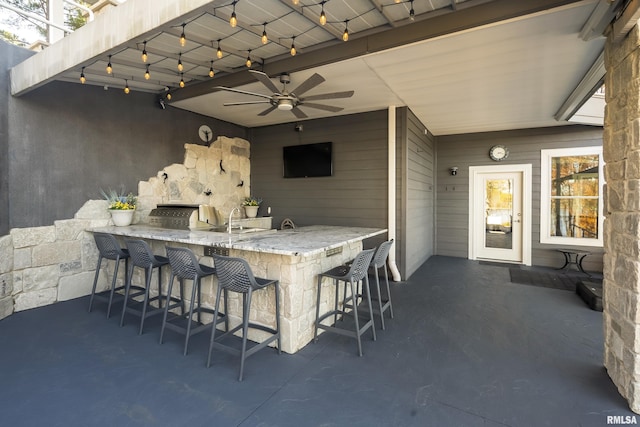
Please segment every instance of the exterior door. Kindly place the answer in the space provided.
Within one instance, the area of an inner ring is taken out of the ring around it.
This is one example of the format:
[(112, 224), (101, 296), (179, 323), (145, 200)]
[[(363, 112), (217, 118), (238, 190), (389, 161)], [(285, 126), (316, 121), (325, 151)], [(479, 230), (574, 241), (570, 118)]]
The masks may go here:
[(470, 202), (470, 234), (472, 234), (470, 251), (473, 259), (482, 259), (515, 263), (530, 263), (525, 255), (529, 252), (524, 230), (530, 228), (528, 215), (526, 214), (524, 193), (525, 171), (502, 167), (472, 168), (472, 196)]

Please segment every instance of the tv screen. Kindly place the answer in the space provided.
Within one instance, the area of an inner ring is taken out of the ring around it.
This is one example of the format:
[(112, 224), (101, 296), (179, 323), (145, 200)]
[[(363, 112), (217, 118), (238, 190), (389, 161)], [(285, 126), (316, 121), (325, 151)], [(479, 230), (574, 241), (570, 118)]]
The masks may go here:
[(323, 143), (318, 143), (283, 147), (283, 176), (286, 178), (317, 177), (332, 176), (332, 142), (325, 142)]

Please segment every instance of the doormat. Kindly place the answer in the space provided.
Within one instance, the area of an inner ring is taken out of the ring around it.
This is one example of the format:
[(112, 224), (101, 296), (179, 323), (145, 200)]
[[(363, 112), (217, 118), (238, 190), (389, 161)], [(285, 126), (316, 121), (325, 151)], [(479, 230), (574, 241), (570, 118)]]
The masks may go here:
[(580, 279), (584, 277), (546, 270), (528, 270), (517, 268), (510, 268), (510, 281), (513, 283), (550, 288), (575, 292), (577, 283)]

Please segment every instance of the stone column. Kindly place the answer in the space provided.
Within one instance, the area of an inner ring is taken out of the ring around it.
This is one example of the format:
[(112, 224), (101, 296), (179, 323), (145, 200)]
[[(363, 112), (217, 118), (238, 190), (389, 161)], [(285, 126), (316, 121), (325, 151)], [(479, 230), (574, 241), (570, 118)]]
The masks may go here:
[(622, 395), (628, 400), (631, 410), (640, 414), (640, 33), (637, 23), (623, 41), (614, 44), (609, 37), (605, 49), (606, 82), (606, 103), (603, 145), (606, 184), (604, 192), (605, 205), (604, 244), (604, 311), (603, 315), (605, 340), (604, 363), (608, 373)]

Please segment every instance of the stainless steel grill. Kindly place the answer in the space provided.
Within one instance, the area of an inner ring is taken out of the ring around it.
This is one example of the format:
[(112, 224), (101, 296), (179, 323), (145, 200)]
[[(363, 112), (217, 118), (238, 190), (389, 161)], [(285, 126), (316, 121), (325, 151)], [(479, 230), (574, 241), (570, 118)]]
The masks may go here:
[(198, 216), (199, 205), (183, 204), (166, 204), (164, 205), (157, 205), (157, 207), (150, 212), (149, 221), (150, 225), (166, 228), (175, 229), (189, 229), (191, 215)]

